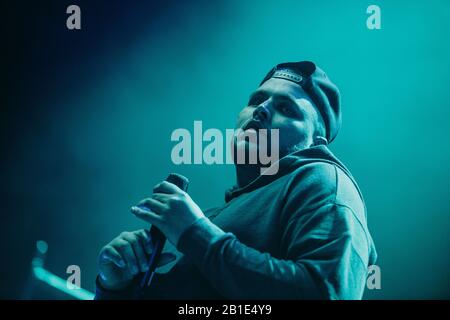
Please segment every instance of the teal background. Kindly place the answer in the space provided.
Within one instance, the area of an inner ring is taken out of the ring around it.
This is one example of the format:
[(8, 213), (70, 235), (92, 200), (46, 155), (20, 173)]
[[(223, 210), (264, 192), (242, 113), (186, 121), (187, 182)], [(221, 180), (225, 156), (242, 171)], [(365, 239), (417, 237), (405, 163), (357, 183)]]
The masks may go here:
[[(9, 269), (3, 276), (8, 286), (2, 291), (2, 298), (17, 298), (24, 287), (35, 240), (44, 239), (49, 245), (47, 268), (64, 278), (66, 265), (77, 264), (82, 268), (82, 287), (93, 291), (96, 272), (96, 256), (101, 247), (122, 231), (146, 227), (129, 213), (129, 207), (148, 195), (152, 187), (173, 170), (190, 178), (190, 195), (203, 209), (224, 202), (224, 191), (234, 183), (234, 171), (231, 165), (194, 165), (176, 166), (171, 163), (170, 152), (175, 143), (170, 141), (171, 132), (177, 128), (193, 129), (193, 120), (203, 120), (203, 128), (233, 128), (237, 114), (266, 72), (277, 63), (285, 61), (311, 60), (317, 63), (339, 87), (342, 95), (343, 128), (330, 148), (350, 169), (361, 187), (367, 204), (369, 226), (378, 251), (382, 290), (366, 290), (366, 299), (433, 299), (450, 297), (449, 213), (450, 201), (448, 197), (450, 116), (449, 57), (450, 1), (215, 1), (173, 2), (165, 6), (147, 7), (141, 2), (80, 2), (82, 13), (82, 31), (65, 30), (65, 7), (70, 4), (50, 2), (51, 19), (46, 16), (45, 5), (29, 23), (38, 29), (10, 26), (10, 41), (18, 41), (11, 32), (20, 32), (27, 49), (18, 53), (7, 51), (19, 62), (6, 70), (20, 75), (9, 86), (1, 122), (4, 141), (8, 139), (2, 171), (7, 198), (2, 211), (8, 229), (3, 234)], [(381, 7), (382, 30), (368, 30), (366, 9), (371, 3)], [(33, 16), (33, 12), (17, 5), (14, 12), (23, 17)], [(33, 64), (20, 68), (31, 56), (35, 52)], [(38, 53), (46, 47), (52, 50), (48, 55)]]

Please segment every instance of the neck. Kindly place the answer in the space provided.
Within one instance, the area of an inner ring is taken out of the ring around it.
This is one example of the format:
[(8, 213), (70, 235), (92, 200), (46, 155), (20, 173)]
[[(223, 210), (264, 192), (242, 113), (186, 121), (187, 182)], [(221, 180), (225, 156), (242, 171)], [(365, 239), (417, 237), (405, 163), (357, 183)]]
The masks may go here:
[(237, 165), (235, 166), (236, 170), (236, 179), (237, 185), (240, 189), (241, 188), (247, 185), (260, 176), (260, 166), (256, 165)]

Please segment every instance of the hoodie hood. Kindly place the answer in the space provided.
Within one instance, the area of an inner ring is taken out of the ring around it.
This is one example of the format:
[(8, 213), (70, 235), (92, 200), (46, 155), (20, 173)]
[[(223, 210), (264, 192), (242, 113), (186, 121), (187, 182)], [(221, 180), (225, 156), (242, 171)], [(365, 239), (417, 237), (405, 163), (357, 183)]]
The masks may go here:
[(242, 194), (247, 193), (269, 184), (279, 178), (296, 170), (301, 167), (312, 163), (321, 162), (332, 164), (340, 168), (351, 180), (357, 189), (361, 199), (363, 199), (362, 194), (355, 180), (348, 169), (344, 165), (325, 145), (319, 145), (310, 148), (297, 151), (287, 155), (278, 161), (278, 172), (273, 175), (261, 175), (245, 186), (240, 188), (236, 185), (232, 187), (225, 192), (225, 201), (228, 202)]

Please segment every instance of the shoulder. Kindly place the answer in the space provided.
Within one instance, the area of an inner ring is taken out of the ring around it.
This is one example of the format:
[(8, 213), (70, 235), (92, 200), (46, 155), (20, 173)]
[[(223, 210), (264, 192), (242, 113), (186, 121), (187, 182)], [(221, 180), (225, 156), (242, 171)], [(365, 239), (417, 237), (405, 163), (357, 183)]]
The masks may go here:
[(286, 204), (291, 206), (287, 209), (291, 212), (295, 209), (303, 212), (315, 210), (327, 204), (332, 204), (347, 207), (351, 210), (358, 213), (357, 216), (364, 216), (365, 212), (365, 208), (363, 200), (358, 187), (351, 175), (338, 165), (330, 162), (318, 161), (302, 166), (293, 171), (289, 176), (284, 191), (283, 196)]
[(303, 199), (302, 203), (306, 206), (327, 202), (333, 202), (336, 196), (337, 188), (337, 172), (335, 167), (333, 164), (322, 162), (312, 162), (312, 163), (301, 166), (289, 174), (288, 180), (285, 186), (284, 195), (286, 201), (294, 199)]

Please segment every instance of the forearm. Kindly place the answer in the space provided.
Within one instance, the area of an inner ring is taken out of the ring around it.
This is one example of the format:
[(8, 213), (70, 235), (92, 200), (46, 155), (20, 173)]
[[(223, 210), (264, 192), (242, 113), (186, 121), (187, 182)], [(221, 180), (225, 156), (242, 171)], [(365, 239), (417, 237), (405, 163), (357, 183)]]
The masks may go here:
[(269, 254), (260, 252), (243, 244), (232, 233), (225, 233), (205, 217), (189, 228), (179, 241), (179, 250), (190, 257), (212, 285), (226, 298), (234, 298), (261, 299), (265, 298), (282, 299), (314, 299), (321, 298), (321, 290), (314, 282), (308, 270), (303, 264), (292, 261), (276, 259)]

